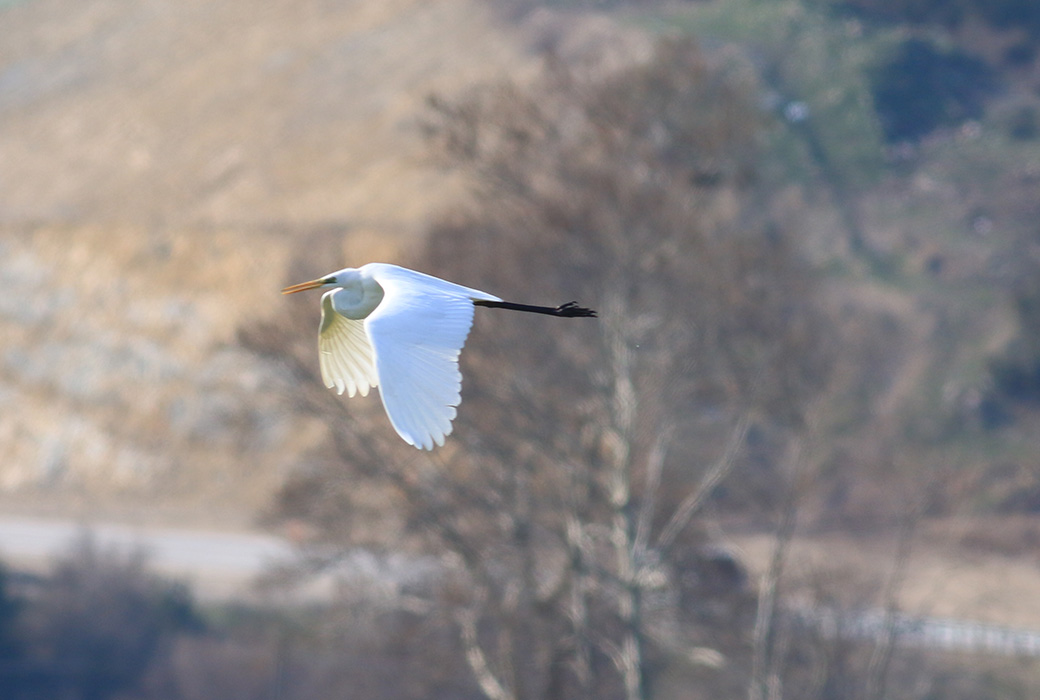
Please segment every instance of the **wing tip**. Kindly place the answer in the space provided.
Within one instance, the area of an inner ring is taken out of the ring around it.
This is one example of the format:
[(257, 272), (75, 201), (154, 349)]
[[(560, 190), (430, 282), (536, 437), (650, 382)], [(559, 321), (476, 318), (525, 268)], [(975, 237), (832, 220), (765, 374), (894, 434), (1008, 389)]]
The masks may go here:
[(453, 432), (453, 426), (449, 424), (447, 431), (438, 430), (430, 431), (424, 431), (425, 435), (420, 438), (412, 433), (394, 426), (393, 426), (398, 435), (408, 444), (420, 450), (432, 451), (436, 447), (443, 447), (447, 437)]

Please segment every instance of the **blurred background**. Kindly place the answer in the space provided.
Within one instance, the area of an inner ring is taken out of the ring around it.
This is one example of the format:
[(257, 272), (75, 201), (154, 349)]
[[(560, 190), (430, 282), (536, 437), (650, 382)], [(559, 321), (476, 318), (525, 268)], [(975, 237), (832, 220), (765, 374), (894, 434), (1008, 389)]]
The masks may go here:
[[(992, 700), (1040, 697), (1040, 48), (1040, 6), (1033, 0), (495, 0), (147, 0), (0, 0), (0, 697), (14, 699), (473, 698)], [(601, 313), (590, 323), (479, 311), (463, 358), (463, 402), (449, 443), (432, 453), (414, 451), (393, 433), (376, 396), (348, 401), (325, 390), (317, 373), (318, 295), (280, 296), (282, 286), (371, 261), (396, 262), (519, 302), (554, 305), (574, 298)]]

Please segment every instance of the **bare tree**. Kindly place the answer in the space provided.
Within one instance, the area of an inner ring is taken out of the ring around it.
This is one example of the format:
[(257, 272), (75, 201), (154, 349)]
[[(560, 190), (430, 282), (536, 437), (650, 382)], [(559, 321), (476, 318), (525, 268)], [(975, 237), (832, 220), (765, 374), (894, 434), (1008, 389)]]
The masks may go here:
[[(695, 514), (739, 460), (751, 424), (765, 425), (778, 434), (799, 429), (801, 406), (826, 376), (811, 277), (782, 229), (769, 221), (754, 179), (753, 156), (758, 113), (742, 76), (710, 63), (689, 43), (664, 43), (653, 60), (609, 76), (580, 76), (553, 61), (536, 86), (499, 85), (452, 103), (433, 98), (426, 126), (449, 167), (463, 169), (477, 183), (473, 202), (435, 226), (418, 267), (517, 299), (576, 298), (600, 309), (601, 321), (553, 325), (508, 314), (481, 314), (464, 356), (465, 399), (451, 444), (430, 456), (350, 427), (340, 414), (330, 421), (339, 460), (356, 466), (348, 478), (317, 469), (285, 491), (287, 512), (312, 521), (324, 541), (339, 547), (362, 540), (349, 514), (364, 506), (357, 494), (362, 481), (390, 486), (392, 507), (404, 520), (393, 547), (405, 543), (441, 554), (445, 567), (430, 614), (453, 622), (476, 683), (487, 698), (647, 698), (654, 694), (653, 669), (690, 654), (692, 645), (678, 622), (679, 551), (700, 546)], [(311, 404), (327, 411), (328, 401), (315, 398)]]

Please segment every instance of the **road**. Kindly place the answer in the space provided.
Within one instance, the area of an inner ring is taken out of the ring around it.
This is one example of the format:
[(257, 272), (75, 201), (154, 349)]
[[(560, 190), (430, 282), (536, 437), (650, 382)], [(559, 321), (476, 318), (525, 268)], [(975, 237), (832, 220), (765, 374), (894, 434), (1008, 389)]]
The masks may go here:
[[(147, 553), (150, 567), (156, 572), (189, 583), (196, 595), (205, 600), (251, 598), (253, 581), (270, 566), (293, 558), (293, 548), (288, 541), (265, 534), (142, 527), (103, 523), (80, 523), (63, 520), (20, 517), (0, 517), (0, 560), (16, 567), (42, 572), (56, 558), (69, 551), (88, 532), (101, 547), (129, 553), (140, 549)], [(932, 649), (1040, 657), (1040, 631), (961, 620), (899, 614), (893, 621), (898, 643)], [(885, 614), (878, 610), (842, 611), (814, 608), (798, 608), (791, 611), (797, 621), (820, 629), (826, 637), (879, 638), (884, 632)], [(427, 572), (433, 564), (407, 557), (378, 562), (371, 555), (357, 554), (347, 567), (357, 574), (388, 582)], [(309, 595), (325, 596), (330, 592), (321, 586), (311, 589)]]
[(142, 549), (147, 555), (150, 568), (156, 572), (189, 583), (201, 598), (224, 599), (248, 595), (255, 577), (273, 564), (286, 561), (292, 556), (292, 547), (287, 541), (271, 536), (254, 533), (214, 532), (183, 529), (136, 527), (106, 523), (92, 523), (21, 517), (0, 517), (0, 559), (12, 566), (42, 572), (56, 558), (69, 551), (85, 533), (90, 533), (102, 547), (128, 553)]

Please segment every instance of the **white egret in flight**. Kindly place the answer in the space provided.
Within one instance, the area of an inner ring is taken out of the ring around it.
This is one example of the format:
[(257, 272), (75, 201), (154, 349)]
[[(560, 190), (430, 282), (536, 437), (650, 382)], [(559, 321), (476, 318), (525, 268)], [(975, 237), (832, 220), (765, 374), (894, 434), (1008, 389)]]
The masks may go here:
[(322, 313), (319, 331), (319, 365), (324, 384), (342, 394), (367, 396), (370, 388), (378, 385), (383, 405), (394, 429), (408, 443), (420, 449), (432, 449), (434, 444), (443, 445), (461, 400), (461, 376), (457, 361), (472, 324), (475, 305), (567, 317), (594, 317), (597, 313), (571, 302), (557, 307), (532, 306), (504, 301), (493, 295), (391, 264), (370, 263), (358, 268), (347, 268), (317, 279), (284, 288), (283, 295), (313, 289), (329, 289), (321, 298)]

